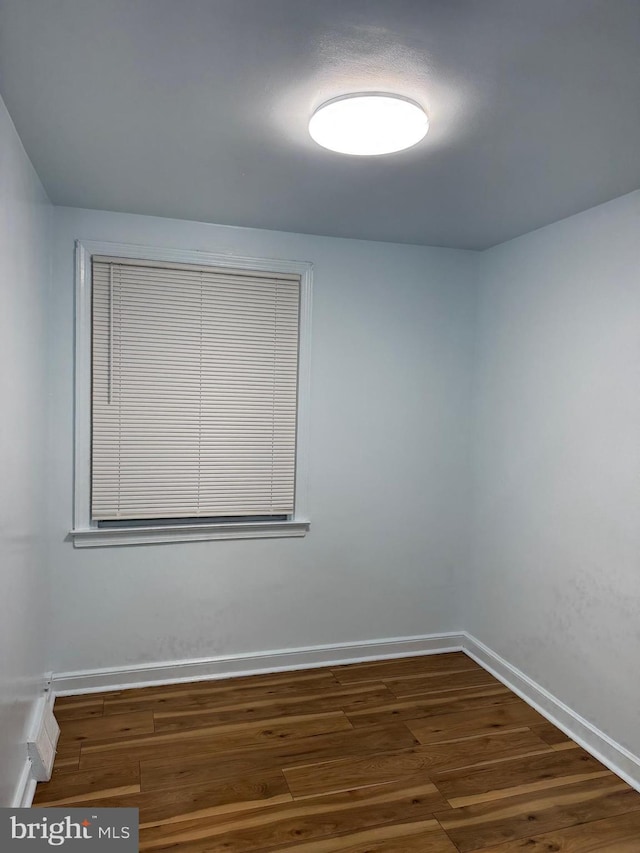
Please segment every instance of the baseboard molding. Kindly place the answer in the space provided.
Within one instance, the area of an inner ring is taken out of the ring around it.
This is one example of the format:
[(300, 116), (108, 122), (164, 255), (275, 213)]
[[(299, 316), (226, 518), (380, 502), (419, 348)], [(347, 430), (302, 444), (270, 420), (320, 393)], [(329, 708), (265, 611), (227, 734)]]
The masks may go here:
[(461, 632), (455, 632), (364, 641), (357, 643), (336, 644), (196, 659), (183, 660), (53, 674), (52, 688), (56, 696), (61, 696), (176, 683), (220, 679), (271, 672), (278, 672), (327, 666), (462, 650), (464, 637)]
[(11, 808), (27, 808), (31, 807), (35, 793), (37, 783), (31, 771), (31, 761), (27, 758), (25, 761), (15, 792)]
[(640, 758), (618, 743), (565, 704), (510, 663), (470, 634), (463, 632), (463, 650), (481, 666), (492, 674), (592, 755), (635, 789), (640, 791)]
[[(26, 752), (26, 742), (25, 745), (25, 758), (22, 771), (17, 783), (11, 808), (27, 808), (31, 807), (36, 790), (37, 782), (32, 771), (32, 763)], [(48, 686), (50, 682), (50, 674), (45, 674), (44, 679), (43, 693), (35, 700), (26, 729), (28, 733), (25, 739), (30, 740), (34, 734), (39, 731), (43, 721), (47, 704), (52, 699)]]

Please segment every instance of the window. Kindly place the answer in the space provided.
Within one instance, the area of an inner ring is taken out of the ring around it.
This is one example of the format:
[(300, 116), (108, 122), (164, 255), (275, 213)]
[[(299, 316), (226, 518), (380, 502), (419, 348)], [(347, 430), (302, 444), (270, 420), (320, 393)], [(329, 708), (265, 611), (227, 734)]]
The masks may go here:
[(304, 535), (309, 526), (304, 507), (311, 268), (309, 264), (87, 243), (77, 245), (76, 478), (74, 544), (83, 546), (205, 539)]

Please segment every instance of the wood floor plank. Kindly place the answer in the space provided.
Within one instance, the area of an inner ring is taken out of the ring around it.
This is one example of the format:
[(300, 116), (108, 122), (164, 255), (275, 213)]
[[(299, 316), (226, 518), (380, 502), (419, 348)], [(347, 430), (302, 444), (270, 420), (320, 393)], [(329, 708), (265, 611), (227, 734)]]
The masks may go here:
[(285, 803), (242, 813), (219, 814), (167, 825), (147, 826), (141, 835), (141, 850), (156, 846), (181, 845), (186, 842), (196, 840), (207, 845), (208, 850), (223, 850), (227, 853), (246, 853), (257, 850), (280, 850), (293, 843), (300, 843), (327, 836), (340, 835), (387, 824), (398, 824), (431, 818), (434, 810), (446, 803), (432, 783), (418, 781), (392, 785), (384, 785), (296, 802)]
[[(414, 822), (380, 826), (349, 834), (300, 843), (295, 843), (278, 849), (292, 853), (458, 853), (435, 819)], [(201, 840), (195, 839), (192, 841), (186, 840), (180, 843), (180, 853), (225, 853), (224, 839), (217, 845), (210, 839)], [(141, 841), (140, 850), (176, 850), (174, 845), (156, 845), (149, 847)]]
[(352, 685), (310, 694), (298, 695), (287, 697), (276, 697), (245, 703), (227, 705), (220, 709), (161, 710), (154, 713), (155, 728), (156, 732), (180, 731), (195, 728), (201, 728), (246, 720), (250, 721), (342, 709), (345, 705), (361, 707), (373, 707), (393, 696), (383, 684), (372, 683), (362, 685)]
[[(243, 813), (293, 801), (281, 770), (268, 770), (254, 773), (249, 777), (241, 777), (207, 782), (188, 787), (180, 787), (157, 791), (106, 796), (95, 802), (96, 806), (107, 808), (139, 808), (140, 827), (145, 828), (175, 825), (196, 819), (206, 819), (222, 816), (237, 816)], [(86, 799), (87, 805), (93, 801)]]
[(37, 786), (33, 806), (48, 806), (67, 805), (89, 801), (97, 801), (109, 797), (134, 794), (140, 792), (140, 773), (138, 764), (115, 768), (99, 769), (89, 771), (77, 772), (71, 776), (67, 773), (54, 772), (50, 781)]
[(300, 673), (283, 673), (276, 675), (261, 675), (244, 678), (169, 685), (165, 687), (156, 687), (117, 691), (104, 694), (104, 714), (109, 715), (144, 710), (160, 710), (164, 708), (194, 708), (206, 706), (211, 708), (279, 696), (288, 696), (339, 688), (340, 684), (329, 670), (312, 670)]
[(485, 767), (462, 771), (445, 771), (432, 774), (432, 780), (454, 808), (494, 799), (535, 791), (612, 774), (599, 762), (581, 749), (561, 752), (551, 749), (548, 753), (527, 757), (516, 758)]
[(330, 682), (334, 684), (336, 680), (329, 667), (318, 667), (318, 668), (294, 670), (279, 672), (267, 672), (244, 676), (232, 676), (173, 683), (143, 687), (124, 688), (112, 691), (106, 691), (98, 694), (107, 701), (114, 701), (123, 697), (133, 698), (151, 696), (160, 697), (168, 692), (182, 691), (189, 694), (239, 690), (249, 688), (257, 688), (268, 690), (275, 686), (290, 686), (303, 683), (310, 684), (314, 682)]
[(635, 792), (621, 780), (612, 775), (566, 786), (440, 812), (435, 815), (460, 852), (467, 853), (492, 845), (529, 837), (533, 831), (541, 833), (625, 813), (640, 810), (640, 793)]
[(420, 743), (424, 744), (435, 743), (445, 739), (450, 740), (511, 730), (527, 726), (535, 733), (533, 725), (544, 721), (540, 714), (524, 703), (513, 703), (495, 706), (485, 709), (477, 709), (442, 715), (437, 715), (421, 720), (410, 720), (405, 723)]
[(61, 735), (57, 745), (55, 760), (55, 768), (61, 768), (65, 767), (68, 768), (79, 767), (81, 744), (78, 742), (72, 742), (66, 743), (62, 735), (62, 730)]
[(61, 770), (65, 770), (66, 772), (70, 772), (79, 770), (80, 758), (80, 752), (79, 749), (75, 756), (67, 756), (56, 753), (55, 764), (56, 769)]
[(292, 802), (292, 797), (281, 770), (265, 770), (254, 774), (249, 777), (228, 779), (190, 788), (151, 792), (138, 796), (138, 807), (140, 811), (140, 820), (143, 827), (174, 825), (189, 820), (206, 818), (222, 815), (237, 815), (241, 812), (273, 807), (283, 803)]
[(551, 748), (526, 729), (524, 730), (484, 736), (468, 740), (435, 744), (358, 758), (347, 758), (307, 765), (301, 765), (282, 768), (294, 798), (342, 791), (379, 783), (397, 781), (417, 773), (431, 774), (435, 771), (467, 767), (508, 757), (551, 751)]
[(61, 730), (60, 743), (70, 745), (75, 743), (82, 744), (94, 740), (122, 740), (126, 738), (153, 733), (154, 729), (153, 711), (141, 711), (133, 713), (124, 714), (109, 718), (101, 717), (92, 717), (69, 719), (61, 721)]
[(246, 748), (215, 754), (214, 759), (210, 756), (194, 756), (150, 759), (141, 761), (141, 789), (145, 792), (201, 783), (210, 780), (250, 774), (262, 769), (304, 764), (344, 756), (366, 755), (416, 745), (417, 741), (404, 725), (365, 728), (321, 735), (260, 748)]
[(634, 811), (601, 820), (584, 823), (567, 828), (563, 828), (517, 840), (482, 848), (482, 853), (555, 853), (630, 853), (637, 853), (640, 849), (640, 811)]
[(558, 728), (548, 721), (544, 720), (543, 722), (531, 726), (532, 730), (544, 741), (552, 745), (562, 745), (572, 741)]
[(54, 712), (59, 723), (69, 720), (80, 719), (90, 717), (100, 717), (103, 715), (104, 701), (100, 693), (89, 696), (59, 697), (55, 699)]
[(344, 710), (354, 727), (373, 725), (402, 720), (413, 720), (468, 710), (475, 710), (507, 704), (527, 704), (502, 685), (492, 686), (449, 691), (429, 696), (419, 696), (401, 700), (397, 699), (372, 707), (363, 707), (353, 703), (344, 706)]
[(455, 689), (473, 688), (479, 686), (502, 686), (500, 682), (487, 672), (480, 668), (472, 670), (428, 675), (424, 676), (408, 676), (400, 678), (389, 677), (383, 681), (397, 698), (409, 696), (429, 694)]
[(472, 671), (482, 670), (477, 663), (461, 652), (435, 655), (418, 656), (401, 659), (379, 661), (371, 663), (354, 664), (341, 667), (333, 667), (331, 671), (342, 684), (351, 684), (369, 681), (378, 681), (387, 678), (397, 678), (409, 676), (426, 676), (451, 672)]
[(240, 748), (258, 747), (271, 743), (280, 744), (289, 740), (304, 739), (319, 734), (325, 734), (353, 729), (343, 712), (325, 712), (318, 714), (310, 714), (219, 726), (175, 732), (161, 733), (122, 740), (94, 741), (82, 747), (81, 765), (86, 768), (98, 766), (104, 761), (119, 759), (124, 754), (139, 761), (161, 757), (169, 751), (173, 757), (197, 756), (205, 753), (210, 754)]
[(559, 751), (579, 748), (579, 744), (572, 741), (565, 741), (565, 742), (553, 744), (550, 744), (554, 750)]

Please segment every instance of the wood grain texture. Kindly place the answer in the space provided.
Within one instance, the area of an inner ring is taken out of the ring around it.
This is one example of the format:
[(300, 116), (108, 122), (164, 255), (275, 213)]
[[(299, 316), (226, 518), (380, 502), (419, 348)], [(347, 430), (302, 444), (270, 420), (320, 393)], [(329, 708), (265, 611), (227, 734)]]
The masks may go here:
[(532, 724), (539, 724), (543, 717), (523, 702), (518, 702), (486, 710), (480, 709), (433, 716), (425, 719), (408, 721), (407, 726), (421, 744), (425, 744), (474, 737), (484, 734), (492, 734), (509, 731), (524, 727), (531, 728), (538, 739), (545, 742), (533, 729)]
[(162, 687), (138, 688), (101, 694), (104, 698), (104, 715), (124, 713), (150, 709), (155, 712), (161, 709), (216, 708), (231, 704), (276, 697), (297, 696), (312, 692), (321, 693), (329, 689), (340, 688), (340, 684), (329, 670), (312, 670), (271, 675), (260, 675), (237, 679), (206, 681)]
[(283, 769), (293, 797), (299, 797), (352, 789), (374, 783), (397, 780), (415, 773), (431, 774), (437, 770), (471, 767), (505, 757), (511, 758), (515, 755), (530, 755), (548, 751), (548, 746), (527, 729), (519, 731), (424, 746), (361, 758), (351, 758)]
[(460, 689), (469, 689), (474, 687), (490, 685), (499, 686), (500, 682), (489, 673), (478, 667), (477, 669), (446, 673), (430, 674), (423, 676), (416, 675), (385, 679), (384, 682), (395, 696), (399, 698), (407, 696), (430, 694), (449, 691), (455, 688)]
[(640, 848), (640, 812), (635, 811), (598, 821), (591, 821), (565, 829), (555, 830), (516, 841), (511, 841), (498, 845), (484, 848), (483, 853), (636, 853)]
[(544, 721), (539, 724), (535, 724), (531, 726), (532, 730), (543, 740), (551, 745), (557, 746), (561, 746), (569, 742), (571, 742), (567, 735), (548, 721)]
[(428, 656), (412, 657), (399, 660), (386, 660), (369, 663), (354, 664), (335, 668), (331, 671), (342, 684), (351, 684), (369, 681), (374, 681), (378, 682), (387, 678), (394, 679), (410, 676), (423, 677), (432, 675), (456, 673), (464, 671), (483, 671), (476, 662), (459, 653), (445, 653)]
[(180, 853), (517, 853), (596, 853), (640, 853), (640, 796), (461, 652), (327, 668), (61, 698), (55, 704), (62, 733), (52, 780), (37, 787), (35, 806), (132, 807), (140, 809), (140, 850)]
[(385, 702), (373, 707), (364, 707), (351, 703), (343, 708), (350, 721), (355, 727), (372, 725), (400, 720), (414, 720), (430, 716), (501, 705), (508, 703), (524, 703), (504, 686), (500, 685), (473, 689), (449, 690), (407, 699)]
[(482, 847), (498, 844), (506, 839), (528, 838), (532, 832), (541, 833), (554, 829), (563, 828), (640, 809), (640, 796), (614, 775), (603, 777), (522, 795), (437, 813), (436, 817), (461, 853), (468, 853)]
[(219, 815), (234, 814), (289, 802), (292, 798), (283, 775), (279, 770), (254, 773), (249, 777), (240, 777), (163, 790), (101, 797), (100, 806), (105, 807), (124, 808), (129, 807), (138, 808), (141, 828), (147, 828), (179, 823), (195, 819), (212, 818)]
[(509, 759), (497, 764), (469, 770), (437, 773), (433, 777), (439, 788), (454, 807), (508, 796), (524, 788), (529, 792), (595, 777), (609, 775), (609, 771), (595, 759), (582, 750), (559, 752), (550, 749), (549, 753), (515, 759)]
[(152, 711), (143, 711), (119, 715), (111, 718), (106, 718), (102, 716), (93, 716), (86, 718), (67, 719), (64, 726), (61, 730), (60, 741), (65, 744), (82, 743), (89, 742), (93, 740), (103, 740), (123, 742), (129, 738), (154, 732), (154, 715)]
[(397, 746), (408, 747), (418, 744), (406, 727), (398, 725), (340, 732), (301, 739), (283, 744), (272, 744), (261, 749), (247, 748), (203, 756), (182, 758), (176, 754), (169, 762), (166, 757), (141, 762), (141, 790), (161, 790), (171, 786), (176, 787), (182, 784), (191, 784), (209, 779), (251, 774), (261, 769), (309, 764), (325, 759), (333, 759), (347, 755), (371, 755), (390, 750)]
[(299, 802), (286, 803), (239, 814), (232, 820), (227, 814), (218, 818), (198, 819), (166, 826), (149, 827), (144, 834), (143, 845), (145, 849), (197, 840), (209, 849), (240, 853), (254, 850), (281, 849), (287, 845), (333, 835), (341, 835), (388, 824), (395, 824), (430, 818), (438, 803), (446, 807), (446, 802), (432, 783), (408, 780), (398, 784), (375, 786)]
[(67, 697), (61, 697), (56, 700), (56, 715), (58, 722), (76, 719), (85, 719), (95, 716), (102, 717), (104, 709), (104, 698), (101, 694), (83, 697), (79, 696)]
[[(294, 853), (457, 853), (456, 849), (435, 819), (379, 826), (342, 835), (335, 835), (308, 842), (290, 844), (276, 848)], [(226, 853), (225, 837), (212, 838), (202, 837), (198, 830), (193, 830), (193, 838), (183, 837), (177, 844), (173, 843), (167, 845), (154, 843), (148, 844), (143, 838), (140, 843), (140, 850), (178, 850), (182, 853)]]
[(221, 725), (168, 733), (162, 732), (152, 735), (116, 740), (109, 739), (90, 741), (83, 744), (81, 762), (84, 767), (100, 766), (104, 761), (119, 759), (123, 756), (140, 760), (162, 757), (167, 754), (198, 757), (204, 753), (214, 754), (233, 749), (278, 744), (291, 740), (306, 739), (317, 735), (353, 729), (343, 712), (337, 711), (264, 720), (257, 722)]
[(237, 723), (244, 720), (248, 722), (265, 719), (343, 709), (347, 704), (351, 707), (374, 707), (394, 697), (384, 685), (376, 684), (365, 684), (326, 690), (305, 695), (273, 698), (245, 703), (230, 704), (219, 708), (157, 711), (155, 715), (155, 731), (177, 731), (223, 725), (227, 723)]
[(138, 765), (126, 765), (118, 767), (111, 766), (104, 769), (77, 772), (72, 775), (66, 772), (62, 774), (56, 767), (49, 782), (38, 784), (33, 805), (41, 807), (48, 806), (68, 805), (76, 803), (81, 804), (85, 801), (95, 801), (119, 795), (140, 793), (140, 773)]

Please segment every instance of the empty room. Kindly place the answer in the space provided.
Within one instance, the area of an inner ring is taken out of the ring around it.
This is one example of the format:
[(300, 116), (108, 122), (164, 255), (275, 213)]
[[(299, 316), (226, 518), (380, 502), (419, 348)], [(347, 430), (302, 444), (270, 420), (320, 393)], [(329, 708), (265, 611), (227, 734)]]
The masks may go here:
[(0, 428), (0, 850), (91, 849), (192, 853), (640, 853), (640, 2), (629, 0), (0, 0), (0, 370), (2, 397)]

